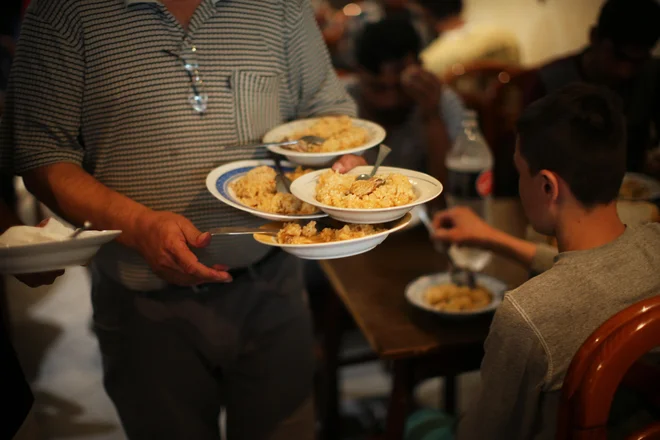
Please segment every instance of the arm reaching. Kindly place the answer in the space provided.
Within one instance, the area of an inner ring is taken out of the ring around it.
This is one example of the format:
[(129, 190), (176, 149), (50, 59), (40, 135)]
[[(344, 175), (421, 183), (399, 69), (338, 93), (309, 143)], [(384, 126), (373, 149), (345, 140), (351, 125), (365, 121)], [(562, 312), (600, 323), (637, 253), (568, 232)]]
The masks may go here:
[[(464, 207), (458, 207), (437, 213), (434, 218), (434, 228), (435, 232), (433, 238), (447, 243), (481, 248), (489, 250), (516, 260), (528, 268), (537, 268), (542, 265), (536, 264), (536, 260), (540, 257), (538, 245), (510, 235), (489, 225), (471, 210)], [(539, 250), (545, 256), (546, 250)], [(547, 270), (547, 266), (540, 269)]]

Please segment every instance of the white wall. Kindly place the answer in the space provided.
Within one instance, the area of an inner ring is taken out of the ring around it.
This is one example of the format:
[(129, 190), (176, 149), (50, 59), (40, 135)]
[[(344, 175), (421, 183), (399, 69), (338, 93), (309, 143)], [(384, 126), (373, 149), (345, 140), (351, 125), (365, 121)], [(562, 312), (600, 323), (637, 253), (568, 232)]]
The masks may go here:
[(507, 28), (518, 36), (521, 47), (522, 63), (527, 66), (533, 66), (547, 60), (581, 48), (587, 43), (590, 28), (595, 23), (603, 0), (465, 0), (465, 18), (467, 23), (495, 25)]

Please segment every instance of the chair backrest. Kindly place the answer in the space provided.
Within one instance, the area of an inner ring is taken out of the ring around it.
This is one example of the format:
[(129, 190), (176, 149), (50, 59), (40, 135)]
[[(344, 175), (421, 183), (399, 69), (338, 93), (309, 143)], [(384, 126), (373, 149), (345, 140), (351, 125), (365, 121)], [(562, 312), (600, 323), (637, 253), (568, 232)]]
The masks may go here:
[[(637, 361), (645, 354), (655, 347), (660, 345), (660, 294), (635, 304), (618, 313), (603, 324), (585, 341), (574, 357), (564, 380), (558, 418), (557, 440), (586, 440), (607, 439), (607, 422), (614, 394), (628, 372), (637, 365)], [(652, 425), (647, 432), (653, 434), (658, 427)], [(654, 438), (641, 436), (636, 439)]]

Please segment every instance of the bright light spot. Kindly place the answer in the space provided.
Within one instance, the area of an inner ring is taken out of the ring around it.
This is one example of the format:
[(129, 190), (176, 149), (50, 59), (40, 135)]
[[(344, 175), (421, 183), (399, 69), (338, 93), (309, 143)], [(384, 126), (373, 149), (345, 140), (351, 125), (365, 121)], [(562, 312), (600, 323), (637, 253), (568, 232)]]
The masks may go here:
[(356, 16), (361, 15), (362, 11), (361, 7), (357, 4), (353, 3), (348, 3), (343, 9), (343, 13), (347, 16)]

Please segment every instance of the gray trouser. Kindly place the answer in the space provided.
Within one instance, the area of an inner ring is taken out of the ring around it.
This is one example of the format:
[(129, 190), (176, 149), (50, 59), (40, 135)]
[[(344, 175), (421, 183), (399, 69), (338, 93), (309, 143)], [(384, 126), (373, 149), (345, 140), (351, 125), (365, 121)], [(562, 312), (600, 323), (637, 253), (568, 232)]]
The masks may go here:
[(306, 440), (314, 438), (314, 418), (311, 395), (313, 372), (312, 333), (309, 314), (302, 297), (302, 280), (299, 261), (281, 252), (234, 279), (233, 283), (210, 285), (194, 292), (189, 288), (172, 287), (153, 293), (130, 291), (95, 270), (93, 278), (92, 300), (94, 311), (94, 324), (103, 358), (105, 388), (117, 409), (129, 439), (188, 440), (216, 440), (220, 438), (218, 420), (221, 407), (227, 410), (227, 436), (229, 440), (292, 439)]

